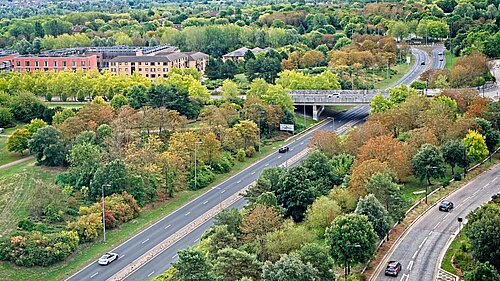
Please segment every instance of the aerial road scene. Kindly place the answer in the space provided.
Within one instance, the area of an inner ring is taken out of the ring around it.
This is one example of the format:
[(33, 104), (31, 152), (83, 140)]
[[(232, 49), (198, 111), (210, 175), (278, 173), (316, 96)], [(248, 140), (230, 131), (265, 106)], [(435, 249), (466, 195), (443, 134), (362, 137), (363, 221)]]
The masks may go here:
[(10, 0), (0, 2), (0, 279), (8, 281), (42, 280), (53, 281), (391, 281), (500, 281), (500, 0), (333, 0), (325, 1), (303, 0), (154, 0)]

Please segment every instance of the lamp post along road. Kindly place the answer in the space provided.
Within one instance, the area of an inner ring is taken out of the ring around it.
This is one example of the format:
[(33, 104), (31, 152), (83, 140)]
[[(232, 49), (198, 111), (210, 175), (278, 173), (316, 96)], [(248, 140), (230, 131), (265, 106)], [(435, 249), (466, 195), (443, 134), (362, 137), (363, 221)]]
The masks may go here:
[(197, 146), (203, 142), (199, 141), (197, 142), (195, 142), (194, 165), (194, 181), (195, 179), (194, 188), (196, 191), (197, 187)]
[(105, 214), (105, 208), (104, 191), (104, 187), (111, 187), (111, 185), (109, 184), (105, 184), (101, 186), (102, 196), (102, 210), (103, 228), (103, 242), (106, 242), (106, 231)]
[(429, 174), (431, 169), (436, 169), (439, 167), (433, 166), (429, 166), (429, 165), (426, 167), (426, 171), (428, 183), (426, 186), (426, 190), (425, 203), (428, 204), (428, 188), (430, 184), (430, 180), (429, 176), (430, 176)]

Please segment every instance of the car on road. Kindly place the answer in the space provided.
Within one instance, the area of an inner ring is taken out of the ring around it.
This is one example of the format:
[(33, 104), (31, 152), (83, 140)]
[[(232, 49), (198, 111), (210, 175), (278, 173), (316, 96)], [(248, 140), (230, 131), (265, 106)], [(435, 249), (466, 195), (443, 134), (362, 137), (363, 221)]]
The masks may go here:
[(454, 206), (452, 202), (447, 200), (443, 200), (440, 204), (439, 206), (439, 210), (441, 211), (445, 211), (448, 212), (453, 209)]
[(443, 61), (445, 59), (441, 58), (440, 57), (440, 61)]
[(422, 60), (421, 65), (425, 65), (425, 61), (423, 61)]
[(396, 261), (389, 261), (387, 265), (385, 270), (385, 274), (386, 276), (389, 275), (397, 277), (402, 268), (401, 263), (400, 263)]
[(279, 148), (279, 151), (277, 152), (281, 153), (285, 153), (289, 151), (289, 147), (287, 146), (286, 146)]
[(118, 254), (116, 253), (107, 253), (105, 254), (99, 258), (98, 263), (98, 264), (103, 265), (107, 265), (112, 262), (118, 259)]

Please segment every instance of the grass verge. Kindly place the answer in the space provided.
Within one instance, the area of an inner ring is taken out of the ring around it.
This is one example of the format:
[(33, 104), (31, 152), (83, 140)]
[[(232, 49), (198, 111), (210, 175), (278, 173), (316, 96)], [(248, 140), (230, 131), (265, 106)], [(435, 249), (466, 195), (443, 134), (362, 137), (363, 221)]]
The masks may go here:
[(447, 50), (445, 53), (446, 60), (445, 69), (449, 69), (451, 70), (453, 66), (454, 66), (456, 62), (460, 57), (459, 57), (452, 55), (452, 53)]
[(447, 250), (444, 256), (441, 266), (443, 269), (453, 274), (458, 275), (460, 275), (459, 274), (456, 269), (452, 264), (452, 260), (455, 254), (462, 246), (464, 244), (468, 242), (468, 238), (467, 237), (462, 230), (455, 238), (448, 249)]
[(11, 128), (7, 128), (0, 136), (0, 165), (8, 164), (9, 163), (18, 160), (27, 156), (22, 154), (18, 153), (9, 152), (7, 149), (7, 145), (6, 143), (8, 139), (8, 137), (15, 129), (20, 128), (24, 125), (20, 124), (15, 127)]
[[(98, 242), (83, 244), (65, 261), (49, 267), (37, 267), (29, 268), (19, 267), (7, 262), (0, 262), (0, 276), (6, 280), (62, 280), (68, 277), (75, 272), (98, 258), (103, 253), (117, 246), (129, 238), (180, 207), (193, 199), (254, 163), (277, 149), (284, 142), (277, 141), (261, 147), (261, 153), (242, 162), (236, 162), (232, 170), (228, 173), (217, 175), (215, 181), (209, 186), (203, 189), (195, 191), (183, 191), (176, 194), (176, 197), (168, 201), (152, 204), (144, 209), (140, 216), (136, 219), (106, 232), (107, 243)], [(34, 161), (28, 161), (8, 168), (8, 172), (2, 171), (2, 177), (9, 178), (14, 178), (17, 173), (31, 166), (40, 170), (41, 167), (32, 166)], [(47, 182), (54, 182), (54, 178), (46, 178)], [(19, 211), (17, 216), (23, 217)], [(29, 197), (29, 190), (27, 190), (28, 195)]]
[(375, 89), (386, 89), (403, 77), (411, 68), (413, 65), (415, 61), (414, 57), (412, 55), (410, 64), (403, 63), (395, 66), (391, 68), (391, 70), (395, 70), (397, 74), (393, 75), (389, 75), (391, 76), (387, 79), (385, 79), (379, 83), (375, 83), (374, 86)]

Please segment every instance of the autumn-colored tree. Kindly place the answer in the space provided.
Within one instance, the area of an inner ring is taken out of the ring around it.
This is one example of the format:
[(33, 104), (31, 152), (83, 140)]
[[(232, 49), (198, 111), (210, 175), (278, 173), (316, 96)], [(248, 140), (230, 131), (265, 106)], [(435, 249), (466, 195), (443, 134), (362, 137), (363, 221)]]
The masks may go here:
[(243, 217), (240, 228), (242, 242), (252, 242), (257, 244), (259, 248), (258, 251), (259, 251), (258, 255), (261, 260), (267, 260), (268, 255), (265, 244), (266, 242), (266, 235), (282, 226), (282, 216), (273, 208), (258, 204)]
[(207, 132), (209, 133), (203, 134), (200, 138), (201, 143), (199, 147), (199, 158), (201, 162), (208, 164), (206, 165), (211, 165), (220, 160), (221, 154), (221, 143), (213, 132)]
[(347, 153), (354, 155), (357, 155), (359, 149), (364, 143), (370, 139), (378, 136), (387, 135), (389, 132), (385, 126), (381, 123), (377, 121), (368, 120), (368, 121), (349, 132), (344, 142), (344, 147)]
[(111, 124), (115, 117), (115, 112), (109, 105), (89, 104), (78, 111), (76, 115), (65, 120), (62, 124), (58, 126), (66, 140), (71, 140), (75, 138), (80, 132), (87, 131), (96, 131), (98, 126), (105, 124)]
[(407, 154), (409, 158), (412, 158), (418, 151), (422, 145), (428, 143), (428, 144), (437, 145), (437, 139), (433, 131), (427, 128), (420, 128), (409, 131), (407, 134), (408, 136), (404, 142), (404, 147)]
[(326, 131), (316, 131), (312, 137), (310, 142), (310, 146), (318, 149), (326, 155), (330, 157), (342, 153), (343, 151), (341, 140), (338, 135), (334, 132)]
[(395, 173), (401, 181), (402, 179), (410, 173), (410, 163), (403, 146), (399, 141), (388, 135), (375, 137), (367, 141), (359, 150), (357, 161), (362, 162), (372, 159), (376, 159), (383, 163), (387, 163), (389, 169)]
[(196, 145), (199, 153), (199, 138), (195, 132), (189, 131), (186, 132), (175, 132), (170, 138), (167, 151), (177, 154), (183, 161), (185, 165), (186, 170), (191, 171), (194, 166), (194, 156)]
[(484, 136), (477, 132), (478, 131), (469, 130), (468, 134), (466, 136), (463, 141), (466, 147), (467, 154), (470, 158), (471, 160), (476, 161), (480, 161), (484, 159), (489, 154), (487, 146), (485, 140)]
[(378, 172), (383, 172), (389, 170), (387, 164), (383, 163), (376, 159), (372, 159), (360, 163), (356, 163), (353, 167), (351, 174), (351, 178), (349, 182), (349, 191), (355, 198), (359, 198), (363, 197), (367, 195), (367, 191), (365, 186), (366, 182), (370, 179), (372, 175)]
[(173, 151), (169, 151), (163, 153), (160, 158), (162, 163), (160, 163), (162, 171), (161, 171), (164, 181), (166, 192), (169, 197), (173, 197), (175, 191), (184, 189), (186, 185), (186, 179), (187, 175), (185, 167), (184, 160), (180, 157)]
[(258, 138), (258, 130), (257, 123), (256, 125), (253, 121), (247, 120), (243, 120), (234, 126), (234, 128), (241, 136), (243, 140), (243, 144), (245, 149), (249, 147), (250, 146), (254, 146), (257, 144)]
[(301, 59), (301, 63), (302, 67), (306, 68), (319, 66), (319, 65), (323, 63), (325, 58), (324, 54), (320, 51), (312, 50), (305, 52)]

